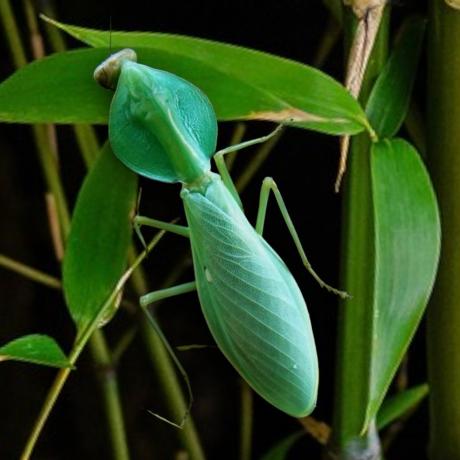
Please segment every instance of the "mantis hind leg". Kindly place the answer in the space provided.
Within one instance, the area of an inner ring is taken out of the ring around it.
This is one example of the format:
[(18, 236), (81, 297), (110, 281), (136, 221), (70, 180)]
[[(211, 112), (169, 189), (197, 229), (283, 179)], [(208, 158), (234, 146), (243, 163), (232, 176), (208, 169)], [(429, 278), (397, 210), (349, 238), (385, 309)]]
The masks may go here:
[(272, 191), (274, 195), (283, 218), (287, 226), (298, 252), (305, 267), (313, 277), (320, 285), (322, 287), (344, 298), (350, 297), (347, 293), (334, 288), (322, 280), (312, 267), (306, 255), (299, 237), (280, 192), (275, 182), (270, 176), (264, 179), (261, 189), (258, 214), (255, 229), (258, 234), (262, 235), (264, 226), (270, 191)]

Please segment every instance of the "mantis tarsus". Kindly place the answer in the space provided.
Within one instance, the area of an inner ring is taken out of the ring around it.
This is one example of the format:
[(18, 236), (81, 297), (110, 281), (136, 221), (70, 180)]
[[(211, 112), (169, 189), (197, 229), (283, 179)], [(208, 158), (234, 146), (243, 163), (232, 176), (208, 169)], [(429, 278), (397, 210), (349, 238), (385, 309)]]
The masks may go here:
[[(95, 78), (101, 85), (115, 90), (109, 117), (109, 137), (115, 155), (130, 169), (148, 178), (171, 183), (182, 182), (181, 195), (189, 227), (166, 223), (140, 216), (135, 218), (136, 228), (145, 225), (173, 232), (190, 239), (194, 264), (195, 281), (145, 295), (141, 299), (141, 305), (145, 310), (149, 304), (161, 298), (197, 290), (203, 312), (211, 332), (222, 352), (256, 392), (276, 407), (293, 416), (301, 417), (310, 413), (316, 405), (318, 382), (318, 364), (314, 338), (306, 305), (298, 286), (285, 264), (261, 236), (270, 190), (274, 194), (292, 237), (305, 265), (323, 287), (343, 295), (323, 282), (311, 268), (279, 191), (271, 178), (264, 179), (256, 227), (252, 227), (242, 211), (240, 200), (223, 161), (224, 154), (267, 140), (268, 136), (243, 143), (215, 153), (217, 134), (217, 119), (210, 102), (198, 88), (175, 75), (139, 64), (134, 50), (125, 49), (111, 56), (96, 69)], [(210, 159), (214, 154), (219, 175), (210, 171)]]

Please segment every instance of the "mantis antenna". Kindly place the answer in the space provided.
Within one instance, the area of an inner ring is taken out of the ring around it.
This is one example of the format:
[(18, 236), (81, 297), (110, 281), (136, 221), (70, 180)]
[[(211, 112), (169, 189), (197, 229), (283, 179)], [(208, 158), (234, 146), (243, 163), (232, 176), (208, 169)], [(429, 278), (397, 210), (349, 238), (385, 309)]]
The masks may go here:
[(110, 12), (109, 17), (109, 54), (112, 54), (112, 15)]

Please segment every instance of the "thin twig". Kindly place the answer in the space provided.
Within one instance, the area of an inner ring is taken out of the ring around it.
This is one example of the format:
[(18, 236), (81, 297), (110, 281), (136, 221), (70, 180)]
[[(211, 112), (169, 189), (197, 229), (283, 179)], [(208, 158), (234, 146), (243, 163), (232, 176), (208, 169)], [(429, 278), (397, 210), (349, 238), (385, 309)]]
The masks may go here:
[(240, 460), (251, 460), (252, 443), (253, 421), (253, 394), (252, 390), (244, 380), (241, 380), (241, 400), (240, 433)]
[(39, 270), (33, 268), (29, 266), (6, 256), (0, 254), (0, 266), (4, 267), (27, 278), (54, 289), (61, 289), (61, 281), (58, 279)]

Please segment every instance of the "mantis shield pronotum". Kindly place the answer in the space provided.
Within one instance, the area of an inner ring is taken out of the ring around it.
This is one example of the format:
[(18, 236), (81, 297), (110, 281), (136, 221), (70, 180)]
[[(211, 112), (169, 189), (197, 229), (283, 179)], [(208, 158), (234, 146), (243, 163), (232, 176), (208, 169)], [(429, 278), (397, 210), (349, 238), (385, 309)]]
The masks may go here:
[[(216, 115), (207, 97), (196, 87), (175, 75), (137, 63), (135, 51), (125, 49), (111, 56), (96, 69), (95, 78), (101, 85), (115, 90), (110, 110), (109, 136), (113, 151), (126, 166), (147, 178), (172, 183), (182, 183), (181, 195), (189, 227), (170, 224), (139, 216), (135, 218), (135, 226), (146, 225), (173, 232), (190, 239), (196, 281), (146, 295), (140, 299), (142, 308), (161, 298), (197, 290), (203, 312), (210, 330), (220, 349), (241, 375), (256, 392), (276, 407), (292, 416), (301, 417), (310, 413), (316, 405), (318, 382), (318, 364), (314, 338), (306, 305), (297, 283), (282, 260), (261, 236), (270, 189), (273, 193), (305, 265), (322, 286), (343, 295), (320, 280), (310, 266), (278, 189), (271, 177), (264, 180), (260, 196), (260, 206), (256, 226), (252, 227), (242, 211), (239, 198), (223, 161), (223, 155), (265, 140), (270, 136), (245, 142), (215, 153), (217, 134)], [(210, 172), (210, 159), (214, 154), (220, 175)]]

